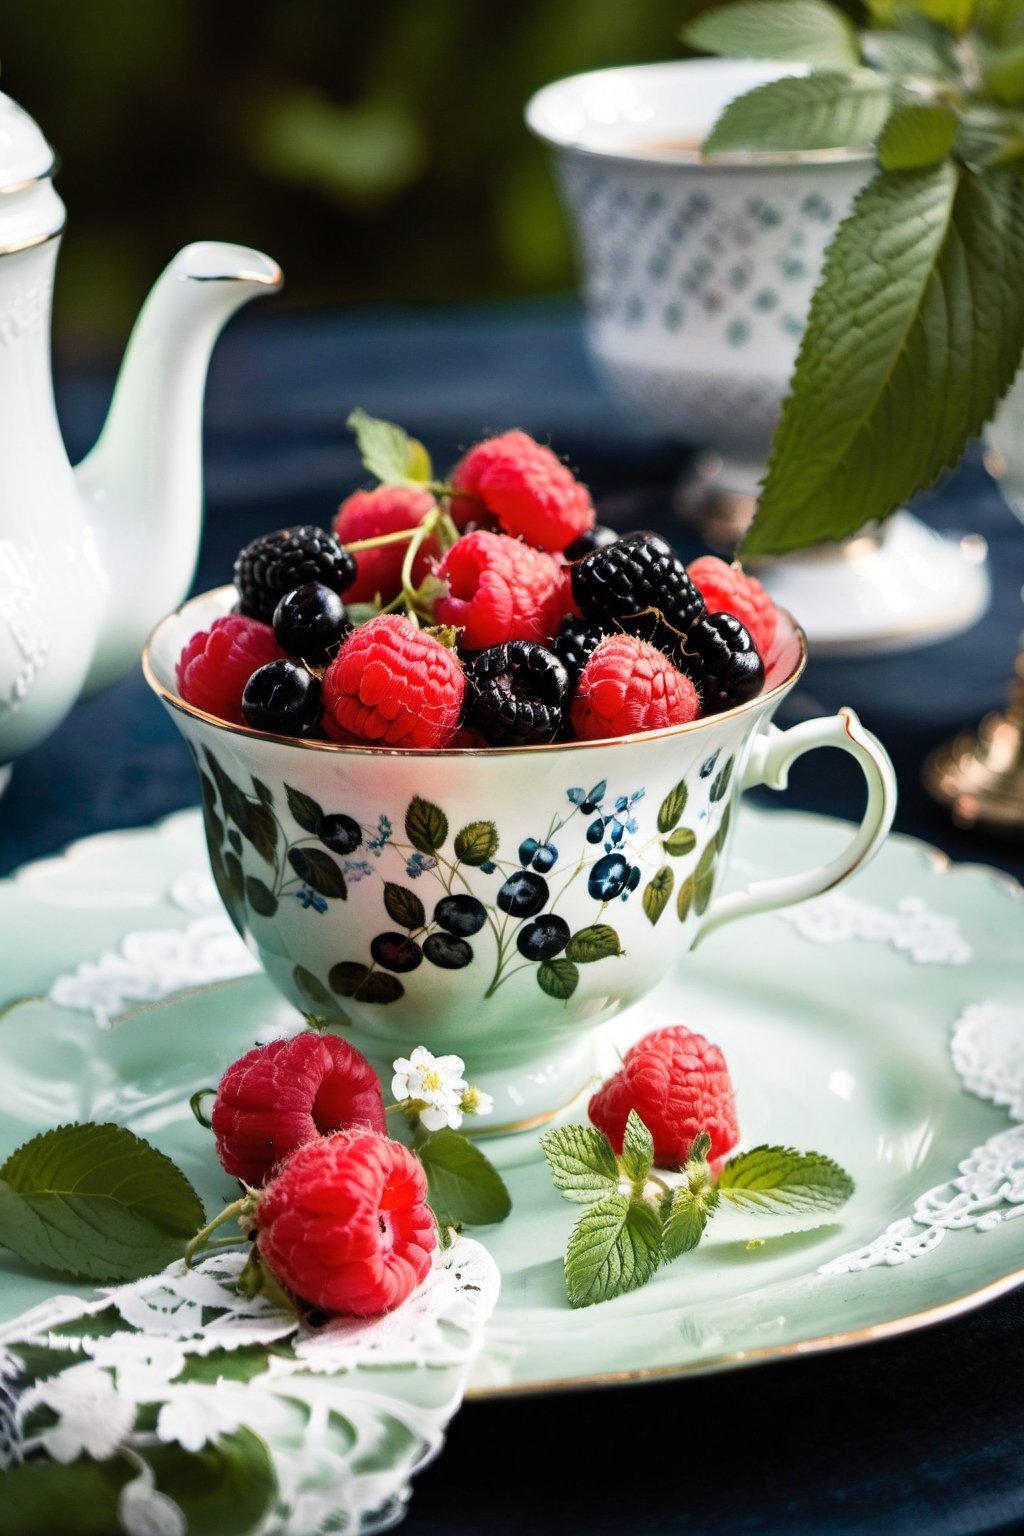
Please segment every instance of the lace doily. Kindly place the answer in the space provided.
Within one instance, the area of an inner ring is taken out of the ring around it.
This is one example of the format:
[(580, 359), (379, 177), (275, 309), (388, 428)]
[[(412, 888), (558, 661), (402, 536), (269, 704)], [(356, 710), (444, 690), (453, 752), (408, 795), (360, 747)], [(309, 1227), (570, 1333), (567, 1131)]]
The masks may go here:
[[(159, 1485), (150, 1454), (157, 1447), (172, 1447), (182, 1458), (219, 1445), (242, 1427), (260, 1441), (268, 1459), (270, 1499), (257, 1529), (264, 1536), (369, 1536), (398, 1522), (405, 1508), (411, 1476), (438, 1452), (499, 1293), (495, 1263), (479, 1243), (460, 1237), (436, 1262), (426, 1281), (400, 1309), (377, 1320), (336, 1319), (313, 1331), (260, 1297), (248, 1299), (234, 1287), (244, 1255), (213, 1255), (188, 1272), (180, 1263), (140, 1282), (99, 1290), (89, 1302), (58, 1295), (0, 1330), (0, 1469), (42, 1459), (66, 1465), (85, 1457), (118, 1462), (127, 1474), (118, 1495), (117, 1518), (125, 1536), (186, 1536), (187, 1514)], [(394, 1367), (427, 1368), (427, 1388), (418, 1380)]]
[[(1024, 1123), (995, 1134), (961, 1161), (957, 1177), (928, 1190), (917, 1199), (911, 1216), (894, 1222), (871, 1243), (828, 1262), (817, 1271), (822, 1276), (845, 1274), (881, 1265), (897, 1265), (932, 1252), (951, 1230), (989, 1231), (1007, 1221), (1024, 1216)], [(951, 1040), (952, 1061), (967, 1090), (998, 1105), (1007, 1107), (1012, 1121), (1024, 1121), (1024, 1009), (989, 1001), (966, 1006), (956, 1023)]]
[(893, 912), (838, 892), (781, 911), (779, 915), (808, 941), (826, 945), (843, 943), (854, 939), (864, 942), (888, 945), (920, 964), (945, 965), (964, 965), (971, 959), (972, 949), (962, 933), (957, 917), (934, 912), (920, 897), (904, 897)]

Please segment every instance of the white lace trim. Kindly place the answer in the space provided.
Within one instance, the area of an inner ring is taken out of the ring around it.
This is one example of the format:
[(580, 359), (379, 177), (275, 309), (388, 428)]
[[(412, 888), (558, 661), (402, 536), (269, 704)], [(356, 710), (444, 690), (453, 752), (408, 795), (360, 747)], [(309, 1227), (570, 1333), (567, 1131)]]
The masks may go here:
[(957, 917), (935, 912), (919, 897), (903, 897), (894, 913), (842, 893), (834, 893), (781, 911), (780, 915), (810, 942), (829, 945), (855, 940), (888, 945), (920, 964), (963, 965), (971, 959), (972, 949), (962, 933)]
[[(263, 1438), (278, 1481), (278, 1500), (263, 1526), (264, 1536), (314, 1536), (339, 1531), (366, 1536), (394, 1524), (405, 1508), (411, 1475), (439, 1450), (500, 1289), (498, 1271), (485, 1248), (462, 1237), (437, 1259), (426, 1281), (400, 1309), (376, 1320), (337, 1319), (314, 1332), (261, 1297), (247, 1299), (234, 1286), (245, 1259), (241, 1254), (211, 1256), (189, 1272), (180, 1263), (140, 1282), (98, 1291), (90, 1302), (59, 1295), (0, 1329), (0, 1468), (40, 1451), (65, 1464), (82, 1456), (127, 1458), (138, 1474), (121, 1492), (118, 1514), (125, 1536), (186, 1536), (183, 1510), (157, 1487), (142, 1452), (155, 1436), (137, 1429), (139, 1409), (157, 1407), (155, 1440), (192, 1453), (243, 1424)], [(275, 1346), (259, 1373), (233, 1380), (229, 1355), (217, 1380), (180, 1380), (189, 1358), (254, 1346)], [(409, 1378), (361, 1377), (358, 1386), (345, 1383), (345, 1373), (381, 1366), (427, 1367), (439, 1389), (429, 1392), (430, 1406), (402, 1398)], [(69, 1366), (37, 1381), (26, 1380), (19, 1350), (36, 1345), (68, 1353)], [(125, 1326), (109, 1330), (112, 1311)], [(105, 1326), (88, 1326), (103, 1314)]]
[[(949, 1231), (969, 1229), (984, 1232), (1024, 1215), (1024, 1125), (1019, 1124), (993, 1135), (960, 1162), (958, 1176), (925, 1192), (916, 1200), (912, 1216), (896, 1221), (869, 1244), (834, 1259), (817, 1270), (820, 1276), (845, 1274), (881, 1265), (896, 1266), (934, 1251)], [(989, 1001), (966, 1006), (954, 1028), (951, 1044), (952, 1061), (967, 1090), (1008, 1109), (1011, 1119), (1024, 1122), (1024, 1009)]]

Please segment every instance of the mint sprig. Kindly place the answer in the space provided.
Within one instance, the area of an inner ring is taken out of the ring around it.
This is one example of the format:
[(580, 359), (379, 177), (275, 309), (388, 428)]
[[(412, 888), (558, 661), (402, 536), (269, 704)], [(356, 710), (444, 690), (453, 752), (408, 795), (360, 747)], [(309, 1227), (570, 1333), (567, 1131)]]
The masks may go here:
[(380, 483), (388, 485), (428, 485), (432, 480), (432, 467), (430, 457), (423, 444), (409, 435), (401, 426), (370, 415), (361, 408), (356, 408), (349, 415), (346, 424), (354, 433), (364, 466)]
[(557, 1189), (570, 1202), (587, 1205), (570, 1234), (563, 1263), (568, 1297), (572, 1308), (588, 1306), (632, 1291), (649, 1282), (659, 1267), (696, 1248), (723, 1201), (745, 1212), (790, 1214), (834, 1210), (853, 1194), (853, 1180), (837, 1163), (822, 1154), (764, 1145), (732, 1157), (715, 1180), (707, 1160), (712, 1138), (704, 1130), (695, 1137), (686, 1162), (672, 1183), (653, 1173), (654, 1143), (648, 1128), (635, 1110), (631, 1110), (624, 1133), (622, 1155), (617, 1156), (607, 1136), (595, 1128), (569, 1124), (548, 1132), (539, 1140)]

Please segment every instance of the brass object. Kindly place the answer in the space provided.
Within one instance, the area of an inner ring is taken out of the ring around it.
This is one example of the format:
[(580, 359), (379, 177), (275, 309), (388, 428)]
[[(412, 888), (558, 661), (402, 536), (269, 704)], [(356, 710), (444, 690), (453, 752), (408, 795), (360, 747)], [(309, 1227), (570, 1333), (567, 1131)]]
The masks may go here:
[(1006, 709), (986, 715), (975, 733), (964, 733), (936, 750), (925, 762), (923, 773), (924, 786), (935, 799), (949, 807), (955, 824), (964, 827), (984, 826), (1005, 834), (1024, 835), (1024, 646), (1017, 657)]

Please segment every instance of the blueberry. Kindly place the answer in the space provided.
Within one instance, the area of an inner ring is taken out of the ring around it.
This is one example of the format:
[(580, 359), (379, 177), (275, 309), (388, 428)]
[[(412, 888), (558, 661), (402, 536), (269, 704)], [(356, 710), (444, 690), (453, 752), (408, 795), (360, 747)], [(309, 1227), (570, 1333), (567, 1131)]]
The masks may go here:
[(486, 908), (477, 898), (467, 895), (454, 895), (442, 898), (436, 905), (433, 915), (433, 921), (450, 934), (460, 937), (467, 937), (476, 934), (486, 923)]
[(545, 844), (538, 848), (533, 858), (532, 868), (543, 875), (551, 870), (557, 861), (558, 857), (558, 850), (553, 844)]
[(281, 658), (259, 668), (249, 677), (242, 696), (241, 707), (244, 723), (256, 729), (291, 736), (304, 736), (319, 723), (322, 711), (321, 683), (298, 662)]
[(548, 914), (524, 925), (518, 933), (516, 941), (519, 950), (527, 959), (541, 961), (551, 959), (564, 949), (570, 936), (569, 924), (559, 916)]
[(409, 972), (417, 968), (422, 962), (423, 954), (419, 945), (407, 935), (396, 932), (387, 932), (375, 936), (370, 945), (371, 955), (375, 962), (390, 971), (401, 973)]
[(529, 865), (539, 846), (538, 840), (530, 837), (523, 840), (519, 846), (518, 854), (520, 862), (524, 867)]
[(465, 940), (446, 933), (435, 933), (428, 936), (424, 942), (423, 953), (428, 961), (441, 969), (461, 970), (473, 960), (473, 949)]
[(604, 835), (604, 822), (603, 818), (598, 818), (587, 827), (586, 836), (587, 841), (593, 844), (601, 843)]
[(588, 879), (588, 890), (591, 897), (596, 900), (607, 901), (619, 896), (628, 882), (630, 865), (621, 854), (613, 853), (604, 856), (595, 862)]
[(316, 836), (331, 850), (343, 855), (351, 854), (362, 843), (362, 830), (358, 823), (348, 815), (337, 813), (320, 817), (316, 824)]
[(501, 910), (514, 917), (532, 917), (542, 911), (549, 898), (548, 884), (542, 876), (528, 871), (519, 871), (508, 878), (497, 892), (496, 903)]
[(302, 659), (315, 666), (326, 663), (333, 655), (341, 641), (352, 629), (345, 605), (338, 594), (322, 582), (306, 582), (282, 596), (273, 614), (273, 628), (279, 644), (290, 656)]

